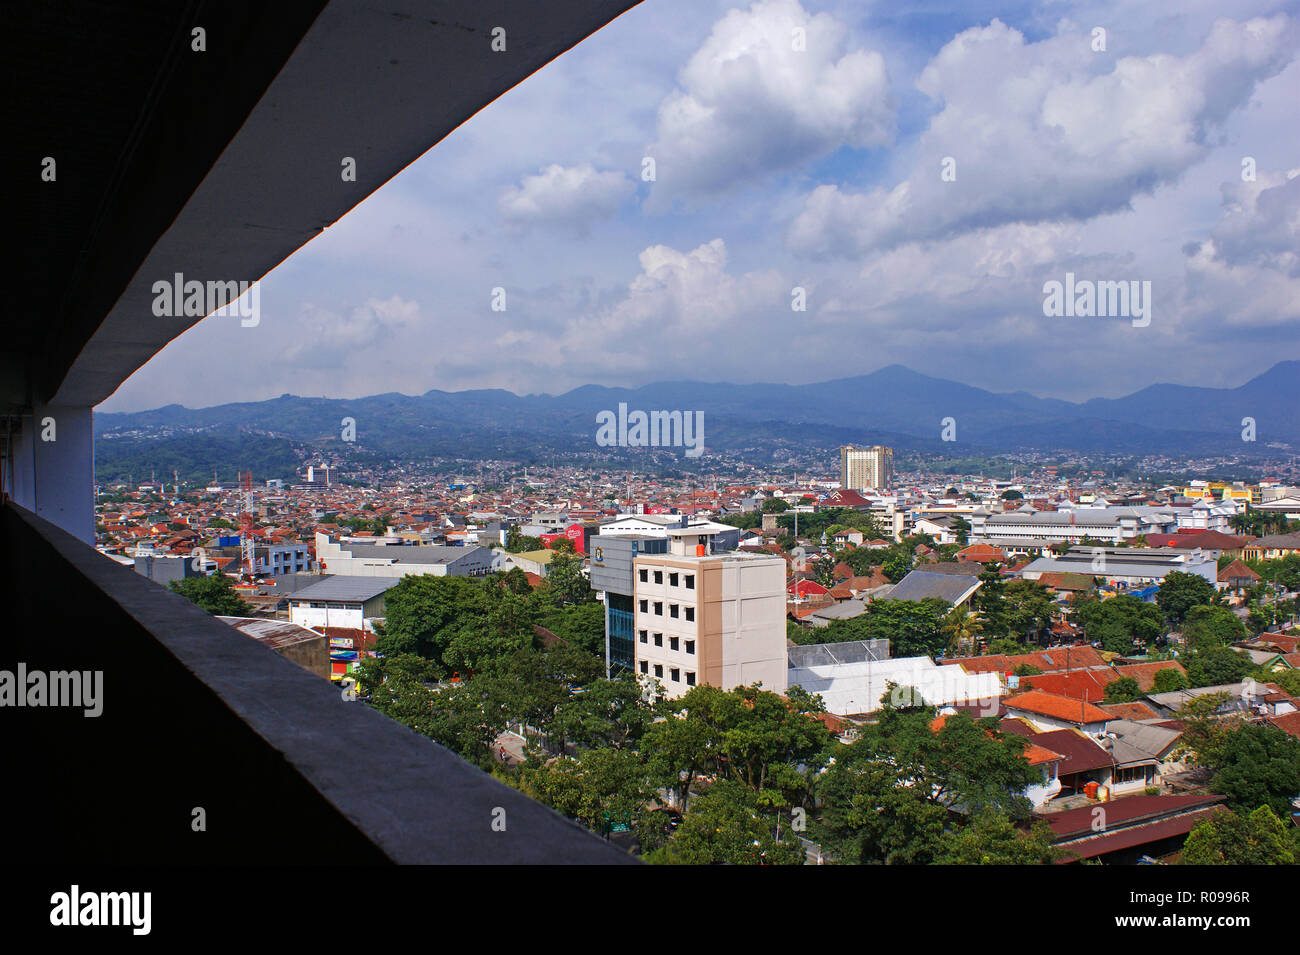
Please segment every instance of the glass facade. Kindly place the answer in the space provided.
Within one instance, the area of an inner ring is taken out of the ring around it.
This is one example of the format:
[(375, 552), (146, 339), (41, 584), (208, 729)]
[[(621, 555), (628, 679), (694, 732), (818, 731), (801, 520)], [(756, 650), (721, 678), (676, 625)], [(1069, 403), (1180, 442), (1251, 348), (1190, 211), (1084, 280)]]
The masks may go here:
[(609, 644), (609, 657), (610, 675), (614, 676), (620, 668), (631, 670), (634, 664), (634, 617), (632, 597), (613, 593), (607, 593), (607, 628)]

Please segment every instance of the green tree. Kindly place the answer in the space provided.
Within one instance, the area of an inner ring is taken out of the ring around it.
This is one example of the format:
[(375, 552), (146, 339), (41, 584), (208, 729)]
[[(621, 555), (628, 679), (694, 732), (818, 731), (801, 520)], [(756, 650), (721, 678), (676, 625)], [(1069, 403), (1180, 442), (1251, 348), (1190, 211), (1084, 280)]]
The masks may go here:
[(820, 632), (823, 642), (840, 642), (856, 640), (887, 639), (890, 643), (891, 656), (899, 657), (940, 655), (946, 648), (950, 638), (941, 630), (950, 608), (946, 602), (937, 598), (928, 598), (921, 601), (909, 601), (886, 599), (876, 600), (869, 604), (866, 612), (854, 618), (834, 621)]
[(728, 692), (701, 684), (677, 699), (660, 704), (662, 718), (646, 730), (642, 746), (663, 785), (679, 794), (685, 804), (695, 779), (701, 772), (729, 779), (751, 788), (765, 805), (794, 805), (802, 800), (808, 789), (808, 773), (822, 766), (831, 736), (817, 715), (821, 705), (817, 699), (801, 693), (790, 693), (786, 699), (755, 687), (738, 687)]
[(955, 517), (952, 522), (952, 529), (957, 537), (957, 543), (964, 546), (969, 542), (969, 534), (972, 529), (970, 523), (963, 518), (959, 517)]
[(647, 853), (644, 858), (651, 864), (717, 865), (802, 865), (805, 855), (802, 844), (788, 835), (780, 843), (776, 839), (778, 812), (765, 805), (754, 790), (734, 780), (721, 780), (699, 798), (680, 826), (663, 847)]
[(977, 616), (966, 607), (954, 607), (943, 619), (942, 631), (947, 635), (958, 652), (963, 652), (963, 647), (968, 652), (974, 652), (976, 638), (982, 632), (983, 628)]
[(1229, 647), (1212, 647), (1190, 653), (1183, 659), (1189, 685), (1193, 687), (1218, 686), (1240, 682), (1252, 668), (1252, 662), (1248, 656)]
[(1186, 645), (1194, 650), (1228, 646), (1240, 640), (1245, 639), (1247, 635), (1246, 628), (1231, 610), (1222, 606), (1199, 605), (1189, 608), (1185, 615), (1182, 633)]
[(1290, 669), (1274, 672), (1259, 667), (1252, 675), (1257, 682), (1266, 683), (1273, 683), (1279, 686), (1284, 692), (1293, 697), (1300, 697), (1300, 670)]
[(540, 537), (522, 535), (517, 526), (511, 526), (507, 531), (505, 549), (511, 553), (524, 553), (544, 549), (543, 543)]
[(1215, 603), (1217, 594), (1214, 585), (1199, 575), (1180, 572), (1172, 572), (1163, 579), (1157, 592), (1156, 601), (1158, 605), (1168, 618), (1176, 623), (1181, 623), (1193, 607)]
[(999, 571), (998, 564), (988, 564), (979, 576), (981, 585), (971, 599), (971, 605), (980, 614), (986, 633), (1004, 635), (1008, 632), (1005, 611), (1005, 596), (1006, 582)]
[(1092, 596), (1074, 599), (1071, 608), (1071, 617), (1082, 628), (1089, 639), (1100, 642), (1106, 651), (1124, 654), (1131, 654), (1153, 644), (1164, 632), (1164, 615), (1157, 605), (1146, 603), (1130, 595), (1120, 595), (1103, 601)]
[(571, 693), (557, 707), (552, 725), (557, 736), (580, 747), (593, 749), (604, 747), (618, 749), (636, 746), (656, 717), (654, 709), (645, 701), (642, 688), (633, 674), (625, 670), (613, 679), (597, 679), (585, 685), (581, 692)]
[(824, 807), (811, 828), (811, 834), (835, 860), (843, 864), (929, 864), (938, 856), (949, 814), (946, 808), (930, 799), (904, 775), (903, 770), (877, 754), (859, 750), (837, 756), (837, 761), (818, 783), (817, 791)]
[(1185, 689), (1188, 685), (1186, 675), (1176, 667), (1168, 667), (1157, 671), (1153, 679), (1152, 693), (1163, 693), (1174, 692)]
[(1300, 830), (1286, 823), (1266, 804), (1246, 814), (1229, 811), (1217, 812), (1193, 829), (1185, 842), (1179, 863), (1183, 865), (1300, 865)]
[(252, 609), (233, 588), (231, 579), (221, 574), (215, 574), (210, 576), (186, 578), (169, 582), (168, 587), (213, 615), (234, 616), (247, 616)]
[(1006, 585), (1002, 614), (1009, 633), (1018, 637), (1024, 636), (1035, 640), (1051, 627), (1056, 610), (1053, 597), (1046, 587), (1036, 581), (1016, 580)]
[(538, 736), (546, 736), (546, 750), (563, 753), (566, 741), (563, 733), (575, 725), (573, 720), (558, 722), (559, 714), (578, 692), (603, 675), (604, 663), (592, 654), (566, 644), (560, 644), (545, 650), (523, 649), (486, 661), (483, 671), (475, 675), (471, 682), (511, 722), (521, 723), (537, 732), (536, 736), (530, 734), (528, 745), (533, 748), (539, 741)]
[(528, 581), (526, 572), (517, 566), (513, 566), (502, 575), (502, 582), (507, 589), (516, 594), (528, 594), (533, 589)]
[(587, 750), (572, 758), (562, 758), (549, 765), (527, 766), (521, 770), (520, 789), (564, 815), (574, 819), (596, 832), (603, 832), (608, 822), (633, 822), (654, 794), (646, 768), (635, 751), (628, 749), (599, 748)]
[(1104, 696), (1106, 703), (1111, 704), (1132, 702), (1141, 697), (1142, 693), (1137, 680), (1130, 676), (1124, 676), (1113, 681), (1105, 687)]
[(967, 825), (961, 827), (942, 840), (934, 860), (936, 864), (951, 865), (1044, 865), (1053, 863), (1061, 854), (1052, 844), (1053, 834), (1046, 824), (1039, 823), (1026, 832), (1019, 830), (1002, 811), (986, 808), (975, 813)]
[(544, 613), (536, 619), (536, 623), (567, 642), (602, 657), (604, 653), (604, 604), (593, 601), (588, 603), (566, 605)]
[(912, 569), (913, 559), (911, 555), (901, 550), (889, 552), (883, 559), (881, 565), (882, 571), (891, 583), (896, 583), (902, 580)]
[(587, 603), (595, 601), (595, 594), (588, 579), (582, 572), (582, 558), (572, 554), (556, 553), (547, 566), (547, 572), (545, 596), (557, 606)]
[(1292, 801), (1300, 792), (1300, 741), (1274, 726), (1247, 724), (1227, 734), (1217, 752), (1215, 760), (1215, 771), (1210, 784), (1211, 791), (1227, 796), (1229, 808), (1239, 812), (1250, 812), (1254, 807), (1267, 806), (1280, 816), (1289, 817)]
[(1221, 712), (1233, 698), (1225, 691), (1194, 696), (1186, 700), (1175, 715), (1185, 725), (1178, 748), (1179, 753), (1203, 769), (1212, 769), (1218, 765), (1219, 753), (1227, 736), (1241, 721), (1235, 716)]
[(777, 514), (782, 513), (788, 510), (789, 506), (787, 502), (780, 498), (771, 498), (764, 501), (760, 508), (761, 514)]
[(433, 662), (413, 654), (397, 654), (392, 656), (363, 660), (357, 672), (358, 691), (367, 704), (451, 750), (466, 759), (484, 768), (492, 764), (491, 748), (496, 738), (505, 727), (506, 719), (500, 708), (485, 704), (482, 688), (468, 684), (437, 686), (439, 669)]
[(813, 825), (814, 834), (835, 857), (845, 863), (924, 864), (936, 861), (941, 853), (951, 809), (959, 808), (972, 815), (989, 809), (1012, 819), (1027, 819), (1031, 809), (1023, 794), (1025, 787), (1042, 779), (1041, 772), (1024, 759), (1025, 739), (998, 732), (994, 720), (974, 720), (962, 713), (947, 718), (937, 732), (931, 727), (935, 712), (927, 707), (902, 708), (891, 704), (882, 709), (877, 723), (864, 726), (857, 741), (836, 750), (835, 761), (819, 780), (815, 791), (823, 809)]
[(405, 576), (385, 593), (385, 621), (378, 631), (376, 650), (383, 655), (414, 653), (434, 661), (442, 673), (450, 672), (445, 666), (443, 657), (452, 640), (465, 628), (479, 623), (488, 612), (484, 588), (477, 581), (464, 577), (438, 577), (430, 575)]

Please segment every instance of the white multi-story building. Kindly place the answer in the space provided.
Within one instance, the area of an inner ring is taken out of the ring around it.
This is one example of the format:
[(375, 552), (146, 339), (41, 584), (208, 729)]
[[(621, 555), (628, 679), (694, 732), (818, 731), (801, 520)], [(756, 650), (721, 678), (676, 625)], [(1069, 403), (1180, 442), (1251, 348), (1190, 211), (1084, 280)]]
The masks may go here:
[(1026, 542), (1039, 541), (1078, 543), (1086, 538), (1116, 544), (1142, 535), (1174, 533), (1179, 525), (1176, 508), (1130, 507), (1078, 507), (1054, 511), (1036, 511), (1027, 507), (1008, 513), (994, 514), (984, 511), (974, 511), (968, 518), (971, 525), (970, 541)]
[(668, 529), (667, 553), (638, 555), (634, 560), (633, 660), (637, 674), (659, 680), (669, 698), (680, 696), (696, 685), (709, 684), (725, 690), (761, 682), (762, 689), (783, 694), (786, 689), (785, 560), (774, 556), (708, 552), (709, 528), (693, 527)]
[(504, 569), (506, 555), (484, 547), (474, 546), (385, 544), (335, 540), (319, 530), (316, 534), (316, 553), (321, 569), (332, 575), (400, 578), (409, 575), (460, 576), (484, 576), (495, 570)]

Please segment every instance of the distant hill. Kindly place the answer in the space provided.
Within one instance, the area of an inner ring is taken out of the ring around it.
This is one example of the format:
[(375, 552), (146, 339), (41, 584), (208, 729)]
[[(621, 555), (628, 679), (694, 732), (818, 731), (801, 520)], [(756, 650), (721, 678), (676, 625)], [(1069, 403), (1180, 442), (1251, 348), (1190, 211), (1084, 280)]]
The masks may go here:
[[(269, 400), (194, 409), (171, 405), (143, 412), (96, 414), (95, 430), (115, 472), (144, 466), (148, 442), (189, 442), (194, 437), (258, 439), (257, 449), (283, 468), (291, 463), (284, 441), (310, 451), (313, 446), (338, 448), (343, 417), (356, 420), (357, 444), (349, 451), (408, 462), (433, 457), (522, 459), (537, 454), (594, 452), (595, 414), (625, 402), (630, 410), (703, 410), (706, 446), (714, 450), (832, 447), (849, 442), (880, 442), (906, 450), (966, 453), (1050, 449), (1125, 453), (1263, 454), (1271, 441), (1300, 447), (1300, 361), (1284, 361), (1238, 388), (1222, 389), (1156, 384), (1119, 399), (1094, 399), (1081, 403), (1039, 398), (1025, 392), (997, 393), (892, 365), (865, 375), (806, 385), (658, 382), (631, 389), (586, 385), (560, 395), (516, 395), (505, 390), (431, 391), (415, 396), (390, 393), (354, 399), (323, 399), (285, 395)], [(1241, 441), (1242, 418), (1255, 419), (1258, 439), (1253, 446)], [(955, 419), (957, 442), (940, 442), (945, 418)]]

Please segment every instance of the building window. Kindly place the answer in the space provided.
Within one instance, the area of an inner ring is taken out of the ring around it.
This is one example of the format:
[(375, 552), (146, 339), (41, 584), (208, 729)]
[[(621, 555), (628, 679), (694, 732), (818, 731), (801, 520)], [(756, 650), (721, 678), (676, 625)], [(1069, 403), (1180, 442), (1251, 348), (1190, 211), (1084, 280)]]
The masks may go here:
[(655, 602), (654, 607), (654, 614), (662, 616), (663, 614), (663, 602)]
[(679, 618), (679, 605), (673, 603), (670, 607), (670, 616), (673, 618)]
[(662, 664), (654, 664), (654, 674), (656, 678), (662, 679), (663, 675), (663, 669), (664, 669)]
[(642, 659), (639, 663), (640, 672), (643, 674), (648, 674), (648, 662)]
[(688, 686), (696, 686), (696, 674), (692, 671), (688, 671), (686, 674), (686, 682)]
[(680, 650), (679, 649), (680, 638), (676, 636), (672, 636), (670, 639), (670, 649), (674, 651)]
[(695, 648), (696, 640), (687, 640), (685, 644), (686, 648), (686, 653), (691, 655), (695, 654)]
[(685, 587), (688, 589), (695, 589), (695, 574), (687, 574), (685, 577)]
[(674, 587), (678, 586), (679, 582), (679, 573), (670, 573), (669, 578), (669, 584)]
[(670, 680), (675, 683), (680, 681), (680, 670), (676, 668), (670, 669)]
[(687, 607), (685, 610), (685, 619), (688, 621), (693, 622), (695, 618), (695, 612), (694, 607)]
[(648, 601), (645, 599), (641, 599), (639, 602), (639, 608), (642, 613), (648, 612)]
[(657, 570), (654, 574), (654, 582), (657, 584), (663, 584), (663, 572)]
[(639, 638), (640, 642), (644, 644), (648, 642), (648, 631), (644, 630), (639, 630)]
[(656, 633), (654, 636), (654, 645), (658, 647), (663, 647), (663, 633)]
[(648, 571), (644, 568), (639, 570), (639, 580), (642, 582), (648, 582)]

